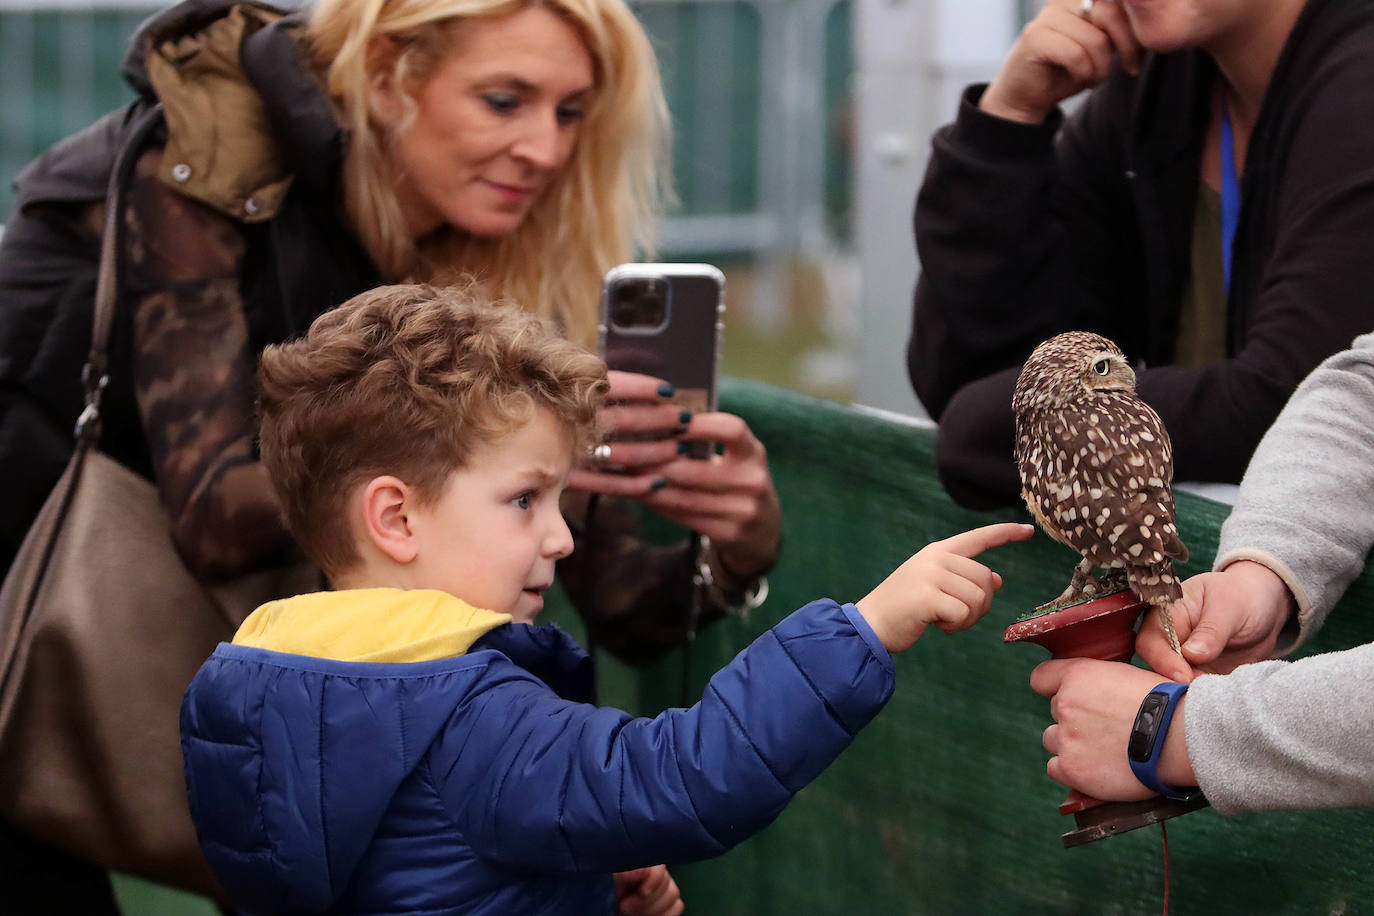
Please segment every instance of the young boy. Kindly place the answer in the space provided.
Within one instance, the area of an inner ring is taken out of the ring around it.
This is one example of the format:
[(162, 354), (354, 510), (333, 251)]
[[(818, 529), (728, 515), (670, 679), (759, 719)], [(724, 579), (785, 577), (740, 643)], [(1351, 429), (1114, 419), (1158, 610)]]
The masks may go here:
[[(817, 600), (780, 622), (713, 677), (699, 704), (645, 719), (590, 705), (590, 665), (584, 652), (562, 630), (532, 625), (571, 538), (557, 506), (576, 452), (594, 435), (595, 413), (606, 386), (604, 365), (517, 309), (480, 301), (470, 292), (401, 285), (365, 293), (316, 320), (305, 339), (266, 350), (259, 370), (262, 455), (293, 533), (338, 590), (265, 604), (204, 665), (186, 693), (181, 720), (190, 805), (204, 851), (236, 904), (251, 911), (369, 913), (611, 913), (617, 904), (612, 873), (717, 855), (769, 824), (798, 790), (818, 775), (884, 705), (894, 686), (890, 653), (908, 649), (930, 623), (952, 633), (985, 614), (1001, 578), (970, 558), (988, 547), (1031, 536), (1031, 526), (1003, 523), (925, 547), (856, 605)], [(674, 889), (661, 899), (666, 913), (681, 909)]]

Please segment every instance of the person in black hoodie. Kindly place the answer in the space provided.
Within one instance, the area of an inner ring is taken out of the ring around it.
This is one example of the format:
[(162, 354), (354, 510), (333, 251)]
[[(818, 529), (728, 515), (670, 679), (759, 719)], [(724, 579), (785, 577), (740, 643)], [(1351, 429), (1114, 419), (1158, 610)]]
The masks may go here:
[[(1322, 360), (1374, 326), (1374, 135), (1374, 2), (1364, 0), (1051, 0), (1019, 37), (992, 84), (967, 89), (955, 121), (937, 132), (913, 220), (922, 270), (916, 291), (907, 367), (917, 395), (939, 425), (937, 460), (942, 483), (956, 502), (979, 509), (1020, 503), (1010, 398), (1020, 366), (1037, 343), (1061, 331), (1090, 329), (1119, 343), (1136, 367), (1139, 394), (1159, 413), (1172, 437), (1178, 480), (1238, 482), (1256, 445), (1300, 380)], [(1093, 90), (1072, 115), (1062, 114), (1059, 103), (1083, 89)]]

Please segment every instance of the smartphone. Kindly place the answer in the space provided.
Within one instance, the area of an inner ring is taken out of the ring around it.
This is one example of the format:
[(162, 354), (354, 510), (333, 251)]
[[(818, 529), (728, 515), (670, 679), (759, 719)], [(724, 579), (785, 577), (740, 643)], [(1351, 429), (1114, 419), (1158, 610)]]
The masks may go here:
[[(724, 275), (710, 264), (626, 263), (608, 270), (603, 281), (600, 311), (598, 351), (609, 368), (654, 376), (673, 384), (676, 393), (669, 400), (695, 413), (716, 409), (716, 385), (724, 312)], [(689, 456), (704, 459), (711, 453), (711, 442), (692, 442)]]

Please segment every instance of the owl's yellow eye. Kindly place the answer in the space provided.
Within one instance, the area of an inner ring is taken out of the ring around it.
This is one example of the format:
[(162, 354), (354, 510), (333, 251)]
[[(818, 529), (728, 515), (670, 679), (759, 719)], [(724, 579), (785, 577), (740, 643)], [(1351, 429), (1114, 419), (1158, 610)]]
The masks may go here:
[(1108, 375), (1110, 368), (1109, 362), (1105, 359), (1102, 359), (1095, 362), (1092, 368), (1099, 375), (1104, 376)]

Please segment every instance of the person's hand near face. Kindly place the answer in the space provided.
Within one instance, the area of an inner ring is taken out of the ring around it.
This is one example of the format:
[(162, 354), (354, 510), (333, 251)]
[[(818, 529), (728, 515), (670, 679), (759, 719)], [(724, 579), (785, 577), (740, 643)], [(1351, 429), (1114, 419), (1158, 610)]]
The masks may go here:
[[(655, 377), (611, 370), (608, 406), (603, 409), (601, 426), (608, 436), (609, 452), (603, 463), (614, 470), (600, 470), (587, 463), (572, 472), (570, 488), (637, 499), (664, 517), (708, 537), (730, 572), (745, 577), (767, 566), (776, 555), (781, 534), (781, 511), (763, 447), (742, 418), (723, 412), (692, 413), (666, 400), (672, 386)], [(686, 443), (695, 441), (719, 442), (722, 451), (703, 460), (685, 456)], [(666, 436), (658, 441), (617, 441), (626, 435), (647, 433)]]
[(988, 113), (1013, 121), (1041, 124), (1061, 101), (1104, 82), (1111, 72), (1113, 56), (1118, 56), (1126, 72), (1137, 73), (1143, 52), (1124, 9), (1114, 0), (1097, 0), (1085, 16), (1081, 0), (1052, 0), (1025, 26), (998, 73), (981, 97), (979, 107)]

